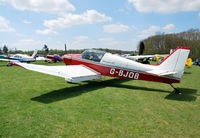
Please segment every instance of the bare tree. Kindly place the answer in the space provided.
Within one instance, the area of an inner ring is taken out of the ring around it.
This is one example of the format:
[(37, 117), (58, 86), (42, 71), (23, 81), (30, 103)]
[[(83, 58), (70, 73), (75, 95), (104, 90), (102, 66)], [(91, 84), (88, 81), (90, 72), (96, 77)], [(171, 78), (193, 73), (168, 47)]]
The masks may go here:
[(8, 53), (8, 49), (6, 45), (4, 45), (3, 48), (3, 53), (7, 54)]

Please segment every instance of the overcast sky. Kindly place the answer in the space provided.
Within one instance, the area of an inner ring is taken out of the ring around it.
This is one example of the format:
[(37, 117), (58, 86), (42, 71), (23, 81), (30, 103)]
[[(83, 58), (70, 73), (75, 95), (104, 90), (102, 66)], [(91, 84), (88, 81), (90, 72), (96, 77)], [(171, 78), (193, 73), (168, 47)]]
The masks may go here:
[(12, 49), (16, 48), (22, 50), (42, 49), (44, 44), (47, 44), (50, 49), (64, 49), (64, 44), (66, 43), (68, 49), (103, 48), (126, 50), (135, 50), (139, 41), (158, 32), (175, 33), (185, 31), (191, 28), (200, 28), (200, 0), (122, 0), (47, 0), (0, 0), (0, 48), (5, 44)]

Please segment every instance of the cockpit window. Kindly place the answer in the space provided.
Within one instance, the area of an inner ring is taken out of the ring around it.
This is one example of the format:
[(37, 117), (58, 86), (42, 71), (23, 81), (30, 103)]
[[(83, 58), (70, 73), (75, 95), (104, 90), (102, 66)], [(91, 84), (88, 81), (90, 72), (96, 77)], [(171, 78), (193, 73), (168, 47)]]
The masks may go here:
[(14, 55), (14, 58), (18, 58), (18, 59), (22, 58), (22, 57), (18, 55)]
[(106, 52), (105, 51), (97, 50), (85, 50), (81, 55), (82, 58), (85, 59), (92, 60), (98, 62), (100, 62), (102, 58)]

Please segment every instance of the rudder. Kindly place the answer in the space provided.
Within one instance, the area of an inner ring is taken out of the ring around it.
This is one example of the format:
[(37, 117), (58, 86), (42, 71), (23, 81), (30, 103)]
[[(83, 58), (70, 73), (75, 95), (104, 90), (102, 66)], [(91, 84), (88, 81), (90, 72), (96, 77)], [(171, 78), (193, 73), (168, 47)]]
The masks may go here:
[(185, 64), (189, 55), (190, 49), (190, 47), (179, 47), (177, 48), (165, 59), (161, 63), (158, 67), (158, 69), (164, 71), (168, 72), (172, 72), (173, 73), (172, 76), (176, 78), (181, 79), (182, 76), (184, 71)]
[(36, 49), (32, 55), (31, 57), (34, 58), (36, 57), (38, 50)]

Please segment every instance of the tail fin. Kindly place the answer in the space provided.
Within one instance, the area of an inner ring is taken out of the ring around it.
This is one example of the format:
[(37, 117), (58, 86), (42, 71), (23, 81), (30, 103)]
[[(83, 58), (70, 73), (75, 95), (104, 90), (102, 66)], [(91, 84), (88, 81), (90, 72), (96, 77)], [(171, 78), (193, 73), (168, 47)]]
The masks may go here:
[(34, 58), (36, 57), (38, 50), (35, 50), (31, 57)]
[(171, 75), (176, 78), (181, 79), (182, 75), (183, 75), (184, 69), (187, 59), (189, 55), (190, 49), (189, 47), (179, 47), (175, 49), (168, 57), (164, 59), (158, 67), (158, 70), (163, 70), (161, 71), (166, 72), (162, 75)]

